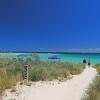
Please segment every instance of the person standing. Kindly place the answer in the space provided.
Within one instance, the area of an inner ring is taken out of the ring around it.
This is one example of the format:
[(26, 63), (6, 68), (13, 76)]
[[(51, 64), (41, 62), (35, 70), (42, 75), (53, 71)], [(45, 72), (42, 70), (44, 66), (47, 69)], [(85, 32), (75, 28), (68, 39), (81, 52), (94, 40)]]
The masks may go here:
[(86, 59), (83, 59), (83, 63), (86, 69), (88, 67)]
[(85, 58), (83, 61), (83, 64), (86, 64), (87, 62)]
[(91, 64), (90, 59), (88, 62), (88, 65), (90, 68)]

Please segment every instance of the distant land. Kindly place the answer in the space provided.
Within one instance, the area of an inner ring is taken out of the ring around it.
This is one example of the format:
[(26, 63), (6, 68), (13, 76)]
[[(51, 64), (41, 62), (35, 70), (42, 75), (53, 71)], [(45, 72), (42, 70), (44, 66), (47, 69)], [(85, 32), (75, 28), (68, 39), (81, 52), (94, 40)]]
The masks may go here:
[(17, 51), (16, 50), (10, 51), (11, 50), (5, 51), (7, 50), (2, 51), (1, 49), (0, 53), (100, 53), (100, 48), (88, 48), (84, 49), (51, 49), (53, 50), (49, 49), (50, 50), (46, 49), (41, 49), (43, 50), (39, 49), (30, 51), (21, 50)]

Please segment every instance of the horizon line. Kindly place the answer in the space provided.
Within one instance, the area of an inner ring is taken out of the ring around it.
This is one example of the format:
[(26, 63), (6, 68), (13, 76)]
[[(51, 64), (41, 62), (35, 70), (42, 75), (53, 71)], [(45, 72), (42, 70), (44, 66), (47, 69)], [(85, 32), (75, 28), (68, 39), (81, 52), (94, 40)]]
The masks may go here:
[(79, 51), (81, 52), (77, 51), (0, 51), (0, 53), (95, 53), (100, 54), (100, 52), (89, 52), (87, 51), (85, 52), (81, 51), (83, 52)]

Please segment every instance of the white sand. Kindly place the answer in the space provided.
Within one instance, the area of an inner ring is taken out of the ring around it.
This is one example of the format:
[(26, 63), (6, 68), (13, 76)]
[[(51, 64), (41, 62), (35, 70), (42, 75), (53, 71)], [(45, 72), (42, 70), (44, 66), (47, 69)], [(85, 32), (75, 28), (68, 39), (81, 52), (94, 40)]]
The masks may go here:
[(8, 94), (1, 99), (4, 100), (13, 100), (11, 99), (20, 100), (81, 100), (81, 99), (84, 95), (86, 90), (89, 86), (89, 85), (95, 77), (97, 73), (95, 69), (91, 68), (86, 68), (83, 73), (79, 74), (81, 75), (76, 75), (70, 80), (68, 80), (64, 82), (59, 82), (55, 81), (49, 82), (35, 82), (31, 84), (33, 85), (29, 87), (27, 86), (21, 86), (23, 87), (17, 86), (18, 91), (16, 92), (18, 93), (11, 93), (7, 90), (6, 94)]

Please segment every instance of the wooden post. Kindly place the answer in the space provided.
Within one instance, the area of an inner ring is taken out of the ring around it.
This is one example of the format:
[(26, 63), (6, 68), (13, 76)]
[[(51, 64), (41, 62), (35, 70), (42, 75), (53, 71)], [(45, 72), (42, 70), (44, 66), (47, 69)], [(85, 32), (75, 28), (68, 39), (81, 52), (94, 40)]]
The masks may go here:
[(23, 77), (24, 75), (24, 84), (27, 85), (28, 83), (28, 73), (29, 75), (28, 70), (28, 65), (24, 65), (24, 70), (23, 75), (24, 73)]

